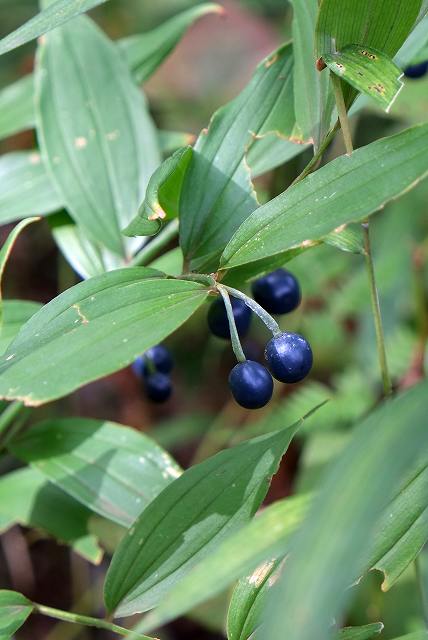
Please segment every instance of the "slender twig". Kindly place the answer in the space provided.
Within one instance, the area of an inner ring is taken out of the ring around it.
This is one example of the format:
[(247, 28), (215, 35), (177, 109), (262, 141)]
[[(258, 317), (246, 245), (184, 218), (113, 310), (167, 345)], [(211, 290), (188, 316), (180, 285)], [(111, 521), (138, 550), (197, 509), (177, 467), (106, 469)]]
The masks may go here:
[(331, 73), (331, 77), (333, 85), (337, 109), (346, 149), (348, 155), (352, 155), (353, 149), (352, 137), (346, 105), (344, 99), (342, 88), (341, 79), (333, 73)]
[(239, 336), (234, 317), (233, 310), (228, 291), (224, 286), (218, 285), (217, 287), (223, 299), (227, 313), (231, 337), (232, 348), (236, 357), (237, 361), (241, 363), (246, 361), (246, 358), (242, 348)]
[(139, 266), (146, 265), (156, 257), (160, 251), (164, 248), (178, 235), (179, 225), (178, 219), (175, 219), (165, 226), (153, 240), (145, 245), (133, 258), (130, 262), (131, 266)]
[(95, 628), (108, 630), (119, 635), (127, 637), (132, 636), (138, 638), (141, 640), (154, 640), (147, 636), (139, 634), (137, 635), (131, 630), (116, 625), (105, 620), (77, 614), (64, 611), (38, 604), (33, 603), (34, 611), (38, 613), (58, 620)]
[[(387, 396), (392, 393), (392, 385), (387, 362), (384, 334), (381, 313), (379, 298), (376, 281), (374, 265), (371, 247), (369, 228), (369, 221), (367, 218), (362, 225), (364, 238), (365, 254), (365, 259), (370, 289), (371, 302), (375, 328), (379, 362), (383, 385), (384, 395)], [(352, 136), (340, 78), (332, 73), (331, 76), (335, 94), (336, 104), (346, 149), (348, 155), (352, 155), (353, 149)]]
[(296, 184), (305, 178), (317, 168), (322, 159), (322, 157), (327, 149), (330, 145), (333, 140), (336, 133), (340, 127), (340, 122), (339, 119), (336, 123), (326, 136), (317, 152), (313, 157), (308, 164), (304, 169), (297, 177), (293, 182), (292, 185)]
[(224, 285), (220, 285), (223, 287), (231, 294), (235, 297), (243, 300), (246, 304), (262, 321), (272, 333), (275, 336), (279, 336), (282, 332), (278, 324), (271, 315), (264, 310), (259, 304), (245, 294), (238, 290), (231, 287)]

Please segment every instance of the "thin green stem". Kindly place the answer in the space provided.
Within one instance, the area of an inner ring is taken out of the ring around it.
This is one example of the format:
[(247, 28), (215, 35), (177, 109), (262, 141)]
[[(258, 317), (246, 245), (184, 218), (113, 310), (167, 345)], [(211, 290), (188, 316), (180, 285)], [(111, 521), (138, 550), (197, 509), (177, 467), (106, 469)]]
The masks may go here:
[(385, 342), (379, 298), (376, 282), (373, 258), (372, 255), (369, 228), (369, 224), (367, 220), (362, 226), (364, 235), (365, 257), (370, 288), (370, 293), (375, 327), (378, 355), (383, 385), (384, 395), (387, 396), (392, 394), (392, 385), (387, 362)]
[(345, 102), (342, 89), (341, 79), (333, 73), (331, 73), (331, 77), (333, 85), (337, 109), (346, 149), (348, 155), (352, 155), (353, 149), (352, 136)]
[(246, 361), (246, 357), (243, 351), (240, 340), (234, 317), (233, 310), (230, 299), (229, 294), (226, 288), (222, 285), (218, 285), (217, 288), (221, 295), (223, 299), (225, 306), (228, 318), (231, 337), (232, 348), (236, 357), (237, 361), (241, 363)]
[(21, 412), (24, 408), (24, 403), (16, 401), (7, 406), (5, 410), (1, 413), (0, 418), (0, 433), (3, 433), (10, 425)]
[(179, 227), (179, 222), (177, 218), (165, 226), (153, 240), (147, 244), (135, 255), (131, 261), (131, 266), (142, 266), (146, 265), (155, 258), (160, 251), (164, 248), (178, 235)]
[[(383, 386), (384, 394), (386, 397), (392, 393), (392, 385), (387, 362), (384, 334), (378, 292), (377, 288), (373, 258), (372, 254), (368, 219), (362, 225), (363, 229), (365, 252), (365, 258), (369, 283), (372, 309), (374, 320), (379, 362)], [(339, 77), (331, 73), (339, 119), (348, 155), (352, 155), (353, 151), (353, 147), (352, 136), (345, 102), (343, 94), (341, 81)]]
[(318, 150), (308, 164), (297, 178), (293, 181), (292, 185), (296, 184), (305, 178), (317, 168), (322, 159), (322, 157), (334, 138), (334, 137), (340, 126), (339, 119), (329, 132), (323, 141)]
[(278, 324), (271, 315), (262, 308), (259, 304), (249, 297), (240, 291), (231, 287), (224, 285), (220, 285), (223, 287), (231, 294), (235, 297), (243, 300), (247, 305), (262, 321), (272, 333), (275, 336), (279, 336), (282, 332)]
[(216, 287), (216, 282), (215, 278), (211, 275), (204, 274), (190, 273), (185, 273), (175, 277), (175, 279), (182, 280), (197, 282), (207, 285), (211, 287)]
[(140, 634), (136, 635), (134, 631), (121, 627), (105, 620), (95, 618), (81, 615), (60, 610), (35, 603), (33, 603), (35, 612), (55, 619), (67, 622), (111, 631), (122, 636), (128, 637), (132, 636), (141, 640), (152, 640), (154, 639)]

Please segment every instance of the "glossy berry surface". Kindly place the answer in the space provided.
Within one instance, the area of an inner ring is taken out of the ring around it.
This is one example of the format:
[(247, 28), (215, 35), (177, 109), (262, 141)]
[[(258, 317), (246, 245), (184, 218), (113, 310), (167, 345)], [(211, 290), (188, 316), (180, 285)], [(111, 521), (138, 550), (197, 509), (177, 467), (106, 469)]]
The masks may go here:
[(252, 291), (254, 299), (268, 312), (274, 314), (283, 314), (291, 312), (299, 306), (301, 299), (301, 292), (299, 284), (296, 278), (289, 272), (284, 269), (278, 269), (255, 281), (252, 286)]
[(166, 374), (170, 373), (173, 368), (173, 360), (170, 351), (163, 345), (157, 345), (147, 350), (142, 356), (141, 356), (136, 359), (132, 366), (133, 369), (137, 376), (145, 378), (150, 374), (150, 367), (147, 362), (148, 359), (152, 364), (154, 369), (158, 372)]
[(172, 383), (170, 377), (166, 374), (157, 372), (147, 376), (145, 379), (145, 389), (148, 398), (154, 402), (161, 403), (169, 399), (172, 393)]
[(426, 61), (421, 63), (407, 67), (404, 71), (405, 76), (412, 79), (416, 79), (424, 77), (428, 71), (428, 61)]
[(311, 370), (313, 362), (313, 356), (311, 348), (305, 338), (298, 334), (286, 332), (271, 339), (266, 346), (265, 355), (270, 370), (273, 376), (278, 380), (285, 383), (295, 383), (304, 379)]
[[(211, 305), (208, 312), (207, 319), (210, 330), (215, 336), (225, 339), (230, 339), (230, 332), (228, 319), (226, 309), (222, 298), (217, 298)], [(230, 297), (234, 317), (239, 336), (244, 337), (247, 333), (249, 329), (251, 321), (252, 313), (250, 309), (243, 300)]]
[(232, 394), (237, 403), (243, 407), (249, 409), (255, 409), (263, 407), (270, 401), (273, 391), (273, 380), (271, 374), (262, 364), (248, 360), (237, 364), (232, 370), (229, 376), (229, 386)]

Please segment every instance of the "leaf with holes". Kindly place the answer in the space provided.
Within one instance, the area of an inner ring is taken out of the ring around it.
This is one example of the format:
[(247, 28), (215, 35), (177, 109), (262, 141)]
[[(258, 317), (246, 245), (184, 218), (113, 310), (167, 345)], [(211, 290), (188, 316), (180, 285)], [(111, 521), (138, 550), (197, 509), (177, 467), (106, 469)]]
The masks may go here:
[(36, 406), (65, 395), (89, 382), (127, 366), (139, 355), (165, 338), (189, 318), (201, 306), (208, 294), (207, 288), (197, 283), (165, 279), (161, 273), (151, 269), (139, 267), (112, 271), (81, 283), (66, 291), (45, 306), (27, 322), (0, 361), (0, 396), (9, 399), (18, 399), (31, 406)]
[(124, 426), (109, 422), (77, 418), (51, 420), (38, 424), (26, 433), (13, 441), (9, 448), (16, 457), (34, 467), (53, 483), (87, 508), (124, 526), (129, 526), (156, 496), (182, 472), (171, 457), (152, 440), (143, 434)]
[(37, 129), (42, 155), (50, 176), (70, 214), (94, 241), (104, 244), (107, 248), (121, 256), (125, 256), (130, 252), (120, 231), (136, 213), (151, 175), (161, 161), (155, 129), (144, 103), (143, 97), (133, 82), (129, 70), (116, 46), (86, 17), (80, 17), (69, 24), (48, 34), (39, 48), (36, 69), (36, 93)]
[(220, 453), (202, 463), (192, 467), (161, 493), (145, 510), (130, 529), (114, 556), (106, 578), (105, 599), (107, 608), (119, 616), (123, 616), (153, 608), (170, 589), (181, 582), (186, 573), (202, 558), (212, 553), (219, 543), (249, 520), (260, 505), (266, 494), (272, 475), (276, 472), (278, 465), (299, 425), (254, 439)]
[(346, 81), (358, 91), (370, 97), (380, 106), (388, 112), (391, 108), (399, 93), (404, 86), (401, 80), (403, 73), (399, 67), (385, 54), (375, 49), (359, 45), (348, 45), (338, 52), (324, 55), (323, 59), (331, 71)]

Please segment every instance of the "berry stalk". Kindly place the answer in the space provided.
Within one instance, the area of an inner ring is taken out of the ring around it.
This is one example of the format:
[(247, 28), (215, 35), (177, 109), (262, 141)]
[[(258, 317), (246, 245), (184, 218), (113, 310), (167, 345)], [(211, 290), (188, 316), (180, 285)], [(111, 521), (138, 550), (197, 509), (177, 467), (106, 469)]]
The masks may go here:
[(218, 285), (218, 288), (222, 287), (235, 297), (243, 300), (246, 304), (262, 321), (272, 333), (275, 336), (279, 336), (282, 332), (278, 324), (271, 315), (262, 308), (259, 304), (249, 297), (240, 291), (231, 287), (224, 285)]
[(229, 293), (223, 285), (217, 285), (217, 288), (221, 295), (223, 299), (225, 306), (228, 318), (231, 337), (232, 348), (238, 362), (245, 362), (246, 358), (242, 348), (238, 332), (235, 321), (232, 307), (229, 295)]

